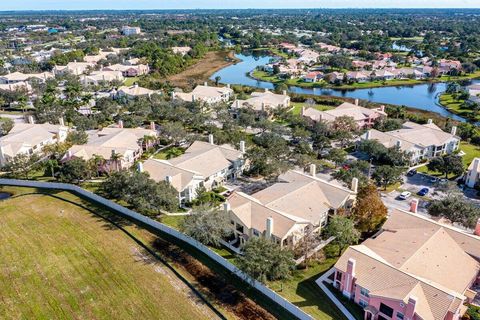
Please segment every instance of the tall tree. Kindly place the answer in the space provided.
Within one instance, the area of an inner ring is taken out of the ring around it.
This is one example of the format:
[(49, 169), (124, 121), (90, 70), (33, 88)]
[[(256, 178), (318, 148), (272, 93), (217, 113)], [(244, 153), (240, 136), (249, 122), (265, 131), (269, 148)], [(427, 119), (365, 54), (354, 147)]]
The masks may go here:
[(355, 244), (359, 241), (360, 237), (360, 233), (355, 227), (354, 221), (349, 218), (345, 216), (336, 215), (331, 217), (326, 229), (325, 228), (325, 233), (329, 236), (334, 236), (335, 238), (334, 242), (339, 246), (338, 256), (340, 256), (343, 251), (346, 247), (350, 245)]
[(401, 176), (405, 169), (401, 167), (396, 167), (389, 165), (382, 165), (375, 168), (372, 178), (377, 182), (377, 184), (384, 187), (384, 190), (386, 190), (387, 186), (394, 184), (394, 183), (402, 181), (402, 177)]
[(228, 216), (223, 210), (219, 210), (209, 205), (202, 205), (197, 207), (193, 208), (190, 215), (186, 216), (180, 227), (181, 231), (206, 245), (211, 245), (216, 247), (220, 247), (220, 240), (232, 233), (232, 227)]
[(243, 254), (237, 258), (237, 263), (239, 268), (254, 278), (262, 282), (266, 282), (268, 280), (278, 280), (288, 278), (295, 267), (295, 263), (293, 259), (293, 252), (288, 249), (283, 249), (279, 246), (268, 239), (261, 237), (253, 237), (248, 240), (243, 249)]
[(358, 193), (355, 205), (352, 211), (352, 215), (358, 230), (363, 233), (370, 233), (378, 229), (381, 224), (386, 220), (388, 211), (387, 208), (382, 201), (375, 185), (370, 183), (361, 187)]
[(464, 172), (464, 168), (462, 159), (459, 155), (449, 154), (451, 155), (446, 155), (439, 157), (433, 158), (427, 165), (429, 170), (437, 171), (445, 174), (445, 178), (448, 178), (448, 175), (451, 174), (459, 175)]

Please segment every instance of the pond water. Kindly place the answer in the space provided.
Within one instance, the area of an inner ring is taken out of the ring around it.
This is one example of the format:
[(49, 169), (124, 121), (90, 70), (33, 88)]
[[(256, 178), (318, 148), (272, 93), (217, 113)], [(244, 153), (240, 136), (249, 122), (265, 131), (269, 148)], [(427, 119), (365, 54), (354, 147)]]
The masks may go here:
[(5, 192), (0, 192), (0, 200), (3, 200), (11, 197), (12, 195), (11, 193)]
[[(427, 83), (413, 86), (404, 86), (386, 87), (367, 89), (345, 90), (334, 89), (290, 87), (288, 91), (301, 94), (324, 95), (362, 99), (378, 103), (384, 103), (398, 105), (403, 105), (422, 110), (434, 112), (446, 117), (450, 117), (456, 120), (465, 121), (463, 118), (451, 113), (438, 104), (438, 95), (446, 90), (446, 83)], [(274, 85), (270, 82), (260, 81), (251, 78), (247, 75), (258, 66), (265, 65), (274, 57), (268, 56), (257, 56), (238, 54), (235, 56), (243, 61), (233, 65), (229, 66), (215, 73), (211, 78), (213, 80), (216, 76), (221, 76), (221, 82), (227, 84), (238, 84), (261, 88), (273, 89)], [(474, 80), (473, 83), (480, 83), (480, 80)]]

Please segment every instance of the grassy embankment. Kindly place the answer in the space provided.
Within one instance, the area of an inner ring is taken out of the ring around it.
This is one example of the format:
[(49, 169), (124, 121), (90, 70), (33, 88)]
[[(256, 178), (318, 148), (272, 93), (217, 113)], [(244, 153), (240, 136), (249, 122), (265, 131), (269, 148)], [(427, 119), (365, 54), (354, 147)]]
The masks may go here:
[(442, 93), (439, 98), (439, 103), (451, 112), (467, 119), (475, 121), (480, 121), (480, 114), (475, 114), (474, 110), (470, 108), (466, 108), (464, 105), (465, 100), (460, 99), (456, 99), (452, 94)]
[[(209, 318), (214, 314), (204, 305), (192, 298), (192, 291), (169, 270), (118, 228), (77, 205), (86, 205), (85, 201), (66, 192), (52, 192), (52, 196), (37, 193), (35, 189), (4, 187), (2, 191), (8, 191), (16, 194), (10, 199), (0, 202), (0, 221), (2, 226), (0, 234), (0, 286), (2, 294), (0, 306), (0, 313), (4, 319), (32, 318), (53, 319), (67, 318), (90, 319), (132, 319), (175, 318), (190, 319)], [(137, 233), (142, 232), (131, 225), (130, 231)]]
[(466, 80), (480, 78), (480, 70), (464, 76), (444, 76), (434, 79), (419, 80), (411, 79), (397, 79), (385, 81), (371, 81), (362, 83), (358, 83), (337, 85), (330, 84), (323, 81), (312, 83), (306, 82), (299, 78), (284, 80), (261, 70), (256, 70), (251, 73), (252, 78), (277, 84), (281, 84), (283, 83), (289, 86), (296, 86), (306, 88), (327, 88), (348, 90), (373, 88), (397, 86), (403, 86), (416, 85), (428, 83), (446, 82)]

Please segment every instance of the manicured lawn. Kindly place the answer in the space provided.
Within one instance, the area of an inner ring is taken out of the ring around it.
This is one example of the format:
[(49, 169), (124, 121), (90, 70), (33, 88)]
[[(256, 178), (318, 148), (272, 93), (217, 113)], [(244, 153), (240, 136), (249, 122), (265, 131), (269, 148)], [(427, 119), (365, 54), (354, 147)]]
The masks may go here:
[[(0, 286), (1, 294), (0, 313), (3, 319), (204, 319), (212, 316), (206, 307), (198, 305), (191, 296), (192, 292), (163, 265), (153, 258), (140, 246), (118, 228), (75, 204), (90, 206), (87, 202), (69, 193), (52, 191), (52, 195), (38, 194), (36, 189), (4, 187), (3, 191), (14, 192), (13, 198), (0, 202)], [(141, 232), (135, 227), (129, 227), (132, 231)]]
[(135, 83), (139, 81), (139, 77), (130, 77), (125, 79), (124, 84), (126, 86), (131, 86), (135, 84)]
[(291, 279), (283, 281), (277, 281), (269, 283), (269, 287), (299, 307), (304, 311), (311, 315), (316, 319), (325, 320), (333, 319), (337, 320), (346, 319), (343, 315), (325, 294), (315, 282), (321, 275), (332, 267), (337, 259), (329, 258), (321, 262), (316, 262), (307, 269), (295, 271)]
[(472, 109), (467, 108), (463, 107), (464, 100), (458, 99), (460, 100), (454, 99), (453, 95), (444, 93), (439, 98), (439, 103), (453, 113), (460, 115), (460, 116), (478, 121), (480, 119), (479, 115), (475, 116)]
[(462, 157), (465, 168), (467, 168), (473, 160), (476, 157), (480, 157), (480, 147), (474, 145), (467, 142), (462, 141), (460, 145), (460, 149), (466, 154)]
[(155, 154), (154, 157), (155, 159), (166, 160), (177, 157), (185, 153), (185, 148), (183, 148), (172, 146), (173, 147), (169, 147)]
[[(465, 170), (468, 167), (475, 157), (480, 157), (480, 147), (476, 146), (464, 141), (463, 140), (460, 144), (460, 150), (462, 150), (465, 154), (462, 158)], [(427, 166), (423, 166), (418, 168), (417, 167), (417, 171), (423, 173), (442, 178), (444, 178), (444, 174), (443, 174), (439, 172), (428, 170)], [(449, 175), (449, 179), (456, 178), (456, 177)]]
[(181, 224), (185, 218), (185, 216), (179, 216), (163, 215), (161, 218), (161, 222), (175, 229), (179, 230)]
[[(301, 113), (301, 110), (304, 105), (305, 107), (305, 103), (301, 102), (292, 102), (291, 105), (293, 107), (291, 111), (293, 114), (298, 115)], [(332, 106), (315, 104), (314, 107), (316, 109), (322, 111), (334, 109), (334, 107)]]

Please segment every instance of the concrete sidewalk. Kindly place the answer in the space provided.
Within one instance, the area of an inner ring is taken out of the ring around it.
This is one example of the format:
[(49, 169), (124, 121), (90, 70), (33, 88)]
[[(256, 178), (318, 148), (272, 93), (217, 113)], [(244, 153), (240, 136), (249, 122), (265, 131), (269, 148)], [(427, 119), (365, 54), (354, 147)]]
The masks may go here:
[(333, 268), (332, 268), (321, 276), (320, 278), (316, 280), (317, 285), (319, 286), (330, 299), (338, 308), (345, 316), (348, 320), (357, 320), (345, 307), (328, 288), (323, 282), (332, 283), (332, 281), (328, 279), (329, 275), (334, 272)]

